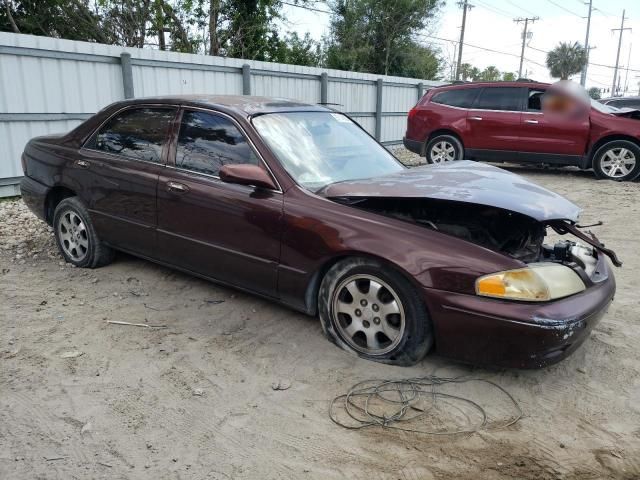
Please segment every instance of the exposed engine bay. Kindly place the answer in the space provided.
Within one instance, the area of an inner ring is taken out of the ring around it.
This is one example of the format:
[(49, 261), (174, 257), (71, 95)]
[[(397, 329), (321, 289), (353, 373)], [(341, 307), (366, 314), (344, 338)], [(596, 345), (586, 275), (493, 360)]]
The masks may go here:
[[(470, 242), (495, 251), (500, 252), (526, 263), (546, 261), (575, 262), (590, 276), (594, 272), (597, 261), (596, 249), (601, 251), (612, 258), (614, 265), (620, 263), (613, 252), (609, 251), (594, 237), (589, 238), (582, 232), (577, 231), (575, 226), (563, 221), (557, 221), (544, 223), (522, 214), (494, 207), (453, 201), (415, 198), (398, 198), (366, 197), (348, 198), (342, 197), (333, 200), (358, 208), (417, 224)], [(551, 226), (561, 236), (571, 232), (590, 245), (588, 246), (569, 240), (558, 241), (554, 246), (544, 245), (547, 226)]]

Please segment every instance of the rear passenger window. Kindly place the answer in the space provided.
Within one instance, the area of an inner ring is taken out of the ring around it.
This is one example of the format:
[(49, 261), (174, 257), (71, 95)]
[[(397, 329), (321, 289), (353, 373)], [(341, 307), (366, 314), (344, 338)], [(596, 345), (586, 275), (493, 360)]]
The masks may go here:
[(258, 165), (258, 160), (246, 139), (233, 122), (223, 116), (199, 111), (185, 111), (182, 119), (176, 153), (176, 167), (207, 174), (217, 176), (220, 168), (227, 164), (244, 164), (248, 163)]
[(437, 93), (432, 97), (431, 101), (435, 103), (464, 108), (470, 108), (472, 105), (480, 89), (478, 88), (466, 88), (462, 89), (458, 89), (445, 91)]
[(89, 142), (86, 146), (93, 149), (120, 155), (147, 162), (160, 163), (162, 148), (167, 136), (170, 125), (174, 118), (177, 109), (171, 108), (133, 108), (121, 112), (107, 122)]
[(520, 111), (521, 109), (520, 102), (521, 88), (517, 87), (488, 87), (483, 89), (473, 107), (477, 109), (511, 111)]

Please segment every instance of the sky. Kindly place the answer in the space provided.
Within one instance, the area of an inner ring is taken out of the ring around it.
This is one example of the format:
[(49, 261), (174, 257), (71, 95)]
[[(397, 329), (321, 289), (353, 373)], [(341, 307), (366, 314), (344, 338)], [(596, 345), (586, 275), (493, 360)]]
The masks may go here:
[[(546, 53), (560, 42), (579, 42), (584, 45), (586, 30), (588, 5), (582, 0), (468, 0), (474, 6), (467, 14), (467, 23), (462, 60), (481, 69), (492, 64), (502, 71), (518, 72), (523, 23), (517, 24), (514, 19), (520, 17), (540, 17), (528, 27), (532, 34), (525, 52), (523, 76), (541, 81), (553, 81), (545, 65)], [(611, 67), (615, 65), (619, 34), (611, 29), (620, 28), (623, 8), (626, 12), (625, 28), (632, 27), (623, 33), (619, 64), (622, 87), (628, 85), (627, 94), (639, 95), (640, 84), (640, 0), (593, 0), (593, 10), (589, 43), (592, 48), (586, 86), (611, 89), (614, 71)], [(432, 26), (423, 35), (424, 43), (440, 48), (443, 57), (452, 63), (457, 53), (457, 44), (445, 40), (459, 40), (462, 17), (462, 9), (457, 5), (457, 1), (447, 0)], [(319, 40), (328, 32), (330, 15), (285, 4), (284, 14), (287, 20), (282, 28), (303, 34), (309, 32), (312, 38)], [(470, 45), (505, 52), (498, 53), (481, 50)], [(318, 1), (316, 8), (325, 10), (327, 6)], [(579, 74), (572, 79), (579, 81)], [(632, 71), (626, 72), (627, 64)]]

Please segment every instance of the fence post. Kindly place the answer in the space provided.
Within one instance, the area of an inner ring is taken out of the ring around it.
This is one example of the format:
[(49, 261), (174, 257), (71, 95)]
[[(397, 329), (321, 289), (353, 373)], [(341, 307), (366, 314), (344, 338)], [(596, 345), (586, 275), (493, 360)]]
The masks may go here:
[(417, 98), (419, 102), (423, 95), (424, 89), (424, 85), (421, 81), (417, 86), (418, 92)]
[(324, 71), (320, 76), (321, 87), (320, 94), (320, 103), (323, 104), (327, 104), (328, 102), (328, 74)]
[(120, 54), (123, 85), (124, 95), (125, 99), (134, 98), (134, 88), (132, 71), (131, 54), (124, 52)]
[(382, 124), (382, 110), (383, 88), (383, 79), (379, 78), (376, 82), (376, 100), (375, 123), (375, 139), (381, 142)]
[(251, 95), (251, 68), (249, 64), (244, 64), (242, 67), (243, 90), (243, 95)]

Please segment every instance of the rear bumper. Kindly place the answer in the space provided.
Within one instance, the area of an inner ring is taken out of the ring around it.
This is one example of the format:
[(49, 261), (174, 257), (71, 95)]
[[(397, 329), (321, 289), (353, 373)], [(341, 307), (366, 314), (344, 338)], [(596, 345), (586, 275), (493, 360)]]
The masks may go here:
[(32, 212), (39, 218), (46, 221), (46, 198), (51, 188), (34, 180), (26, 176), (20, 181), (20, 189), (23, 201)]
[(406, 137), (403, 137), (403, 144), (405, 148), (419, 155), (422, 155), (423, 142), (415, 140), (410, 139)]
[(510, 302), (469, 295), (429, 289), (425, 291), (425, 297), (434, 325), (436, 337), (436, 349), (441, 355), (472, 363), (515, 368), (538, 368), (555, 363), (570, 355), (581, 345), (608, 309), (616, 290), (615, 280), (606, 260), (602, 256), (598, 266), (602, 280), (581, 293), (567, 298), (541, 304), (522, 302)]

